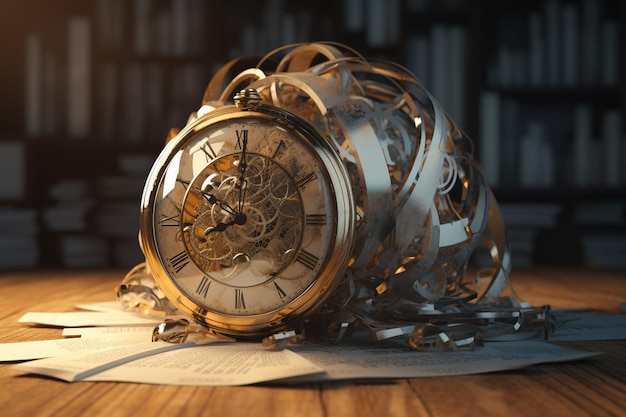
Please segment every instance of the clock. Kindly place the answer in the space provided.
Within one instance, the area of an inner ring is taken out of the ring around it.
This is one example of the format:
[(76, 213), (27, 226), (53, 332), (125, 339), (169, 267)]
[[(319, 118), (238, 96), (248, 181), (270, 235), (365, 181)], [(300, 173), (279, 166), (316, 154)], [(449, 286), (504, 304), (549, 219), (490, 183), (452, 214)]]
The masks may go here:
[(355, 224), (355, 210), (349, 177), (336, 149), (313, 125), (287, 110), (261, 103), (261, 96), (253, 89), (244, 89), (234, 97), (234, 104), (201, 112), (167, 144), (153, 165), (142, 196), (140, 216), (140, 240), (147, 266), (157, 286), (174, 306), (202, 327), (217, 333), (238, 338), (260, 338), (283, 330), (295, 328), (321, 306), (343, 279), (351, 257)]

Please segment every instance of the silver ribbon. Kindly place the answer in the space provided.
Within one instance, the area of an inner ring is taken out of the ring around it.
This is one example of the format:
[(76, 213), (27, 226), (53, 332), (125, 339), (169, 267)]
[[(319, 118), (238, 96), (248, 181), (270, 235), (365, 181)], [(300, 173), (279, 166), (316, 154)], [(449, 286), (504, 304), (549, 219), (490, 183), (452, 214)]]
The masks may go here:
[[(229, 62), (213, 77), (204, 94), (201, 112), (229, 104), (236, 92), (243, 88), (253, 88), (261, 95), (263, 103), (289, 110), (315, 125), (335, 148), (349, 172), (357, 209), (356, 243), (348, 273), (325, 307), (313, 316), (308, 333), (336, 341), (366, 327), (376, 338), (407, 337), (411, 347), (420, 350), (452, 350), (475, 346), (477, 327), (489, 319), (515, 332), (525, 329), (524, 315), (508, 281), (511, 265), (504, 227), (496, 201), (472, 155), (472, 143), (413, 74), (401, 66), (387, 62), (370, 62), (346, 46), (330, 43), (310, 43), (282, 47), (254, 62), (245, 57)], [(468, 272), (470, 258), (477, 248), (489, 252), (491, 263), (472, 274)], [(269, 346), (283, 346), (285, 341), (300, 337), (300, 333), (291, 336), (275, 335), (266, 340)]]

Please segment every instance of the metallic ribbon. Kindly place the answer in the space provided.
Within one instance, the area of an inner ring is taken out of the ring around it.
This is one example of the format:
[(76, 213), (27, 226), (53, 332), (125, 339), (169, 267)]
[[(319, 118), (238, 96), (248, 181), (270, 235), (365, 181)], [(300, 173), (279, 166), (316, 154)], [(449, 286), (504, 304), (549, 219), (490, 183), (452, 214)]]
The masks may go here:
[[(232, 103), (232, 97), (243, 88), (256, 88), (265, 103), (285, 109), (297, 114), (317, 127), (335, 147), (349, 173), (357, 210), (356, 242), (346, 277), (325, 306), (303, 324), (308, 336), (336, 341), (364, 330), (378, 339), (405, 336), (411, 347), (418, 350), (456, 350), (473, 346), (481, 326), (505, 325), (510, 332), (518, 332), (537, 320), (537, 314), (525, 322), (523, 311), (508, 282), (511, 264), (504, 226), (495, 198), (485, 182), (479, 165), (473, 156), (473, 143), (445, 112), (439, 103), (407, 69), (389, 62), (369, 61), (347, 46), (331, 43), (308, 43), (282, 47), (257, 60), (247, 57), (235, 59), (222, 67), (211, 80), (205, 92), (199, 114)], [(489, 253), (491, 264), (478, 268), (468, 268), (473, 254), (479, 250)], [(283, 345), (288, 338), (279, 335), (265, 340), (269, 346)], [(498, 313), (486, 318), (486, 312)], [(512, 293), (504, 298), (505, 289)]]

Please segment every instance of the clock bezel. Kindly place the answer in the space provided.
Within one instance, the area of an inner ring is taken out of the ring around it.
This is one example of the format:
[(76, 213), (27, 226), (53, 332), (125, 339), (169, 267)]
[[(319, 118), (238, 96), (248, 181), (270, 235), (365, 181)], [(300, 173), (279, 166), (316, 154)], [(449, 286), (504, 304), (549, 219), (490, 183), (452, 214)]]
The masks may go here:
[[(333, 145), (318, 129), (291, 112), (269, 105), (259, 105), (254, 110), (240, 109), (234, 106), (224, 106), (205, 113), (191, 122), (169, 141), (156, 160), (146, 182), (141, 202), (140, 219), (140, 241), (147, 265), (158, 287), (179, 310), (200, 325), (215, 332), (239, 338), (251, 338), (255, 339), (288, 329), (296, 328), (315, 311), (321, 307), (344, 277), (350, 263), (353, 248), (355, 221), (355, 206), (348, 173)], [(227, 314), (209, 310), (199, 305), (181, 290), (170, 275), (159, 254), (156, 231), (155, 206), (160, 183), (175, 155), (201, 132), (217, 124), (231, 121), (236, 123), (249, 118), (257, 118), (289, 130), (292, 136), (304, 142), (315, 155), (325, 175), (329, 187), (328, 192), (333, 194), (335, 203), (332, 208), (336, 221), (333, 236), (328, 243), (332, 245), (322, 267), (312, 283), (291, 301), (282, 307), (266, 313), (247, 315)]]

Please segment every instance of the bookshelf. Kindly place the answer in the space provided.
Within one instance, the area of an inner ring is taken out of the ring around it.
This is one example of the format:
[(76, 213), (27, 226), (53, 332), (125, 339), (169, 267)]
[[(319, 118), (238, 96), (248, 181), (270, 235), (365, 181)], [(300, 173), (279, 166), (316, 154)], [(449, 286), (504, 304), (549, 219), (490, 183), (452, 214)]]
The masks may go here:
[(333, 40), (349, 45), (367, 57), (393, 60), (412, 69), (475, 143), (477, 156), (508, 220), (517, 265), (558, 264), (604, 267), (625, 266), (595, 253), (610, 253), (613, 259), (626, 259), (626, 145), (624, 119), (626, 112), (626, 80), (622, 74), (626, 57), (626, 5), (618, 0), (536, 0), (520, 2), (489, 0), (323, 0), (311, 3), (276, 0), (228, 2), (213, 0), (7, 0), (1, 19), (0, 53), (11, 58), (3, 64), (0, 128), (0, 156), (11, 160), (0, 186), (0, 221), (10, 222), (17, 211), (26, 213), (24, 234), (0, 233), (4, 248), (19, 240), (36, 254), (19, 263), (0, 262), (0, 269), (34, 267), (79, 267), (126, 266), (141, 257), (136, 246), (137, 208), (142, 182), (170, 127), (183, 127), (189, 113), (196, 110), (211, 74), (229, 59), (246, 54), (263, 54), (278, 46), (298, 41)]
[[(512, 237), (519, 229), (532, 230), (532, 263), (558, 263), (610, 268), (626, 266), (626, 221), (626, 171), (623, 166), (626, 159), (626, 139), (623, 121), (626, 113), (624, 68), (625, 34), (621, 28), (626, 20), (626, 8), (623, 2), (580, 0), (576, 1), (547, 0), (509, 3), (486, 1), (482, 18), (493, 23), (479, 33), (483, 50), (478, 79), (478, 93), (480, 130), (476, 137), (479, 148), (478, 154), (488, 179), (501, 202), (529, 203), (526, 211), (535, 210), (537, 217), (546, 218), (545, 210), (554, 206), (558, 210), (550, 227), (543, 227), (541, 221), (519, 224), (515, 218), (508, 222)], [(517, 243), (525, 247), (523, 235)]]

